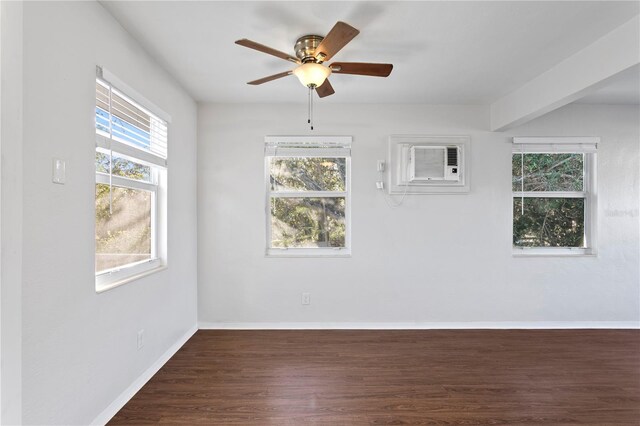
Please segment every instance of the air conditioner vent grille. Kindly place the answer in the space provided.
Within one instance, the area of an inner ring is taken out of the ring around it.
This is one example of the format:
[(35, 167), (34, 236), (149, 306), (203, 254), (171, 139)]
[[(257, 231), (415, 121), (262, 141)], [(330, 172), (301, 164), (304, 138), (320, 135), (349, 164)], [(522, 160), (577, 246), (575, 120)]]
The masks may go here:
[(450, 166), (458, 166), (458, 149), (455, 147), (448, 147), (447, 150), (447, 165)]
[(413, 168), (412, 177), (415, 179), (441, 179), (444, 174), (444, 158), (445, 154), (443, 149), (433, 149), (421, 147), (414, 147), (412, 151), (413, 153)]

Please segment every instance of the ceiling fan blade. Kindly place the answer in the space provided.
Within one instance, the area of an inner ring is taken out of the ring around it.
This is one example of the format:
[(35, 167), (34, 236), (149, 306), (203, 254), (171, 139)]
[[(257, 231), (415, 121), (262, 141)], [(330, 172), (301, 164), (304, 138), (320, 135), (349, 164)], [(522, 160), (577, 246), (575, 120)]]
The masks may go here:
[(345, 62), (334, 62), (330, 66), (332, 73), (341, 74), (347, 74), (371, 76), (384, 77), (389, 76), (393, 68), (393, 64), (367, 63)]
[(359, 34), (359, 30), (343, 22), (338, 21), (315, 50), (315, 55), (318, 60), (325, 61), (330, 59), (356, 36)]
[(274, 80), (287, 76), (292, 74), (292, 71), (287, 71), (280, 73), (276, 74), (256, 80), (248, 82), (247, 84), (252, 85), (258, 85)]
[(335, 91), (330, 83), (328, 79), (326, 79), (324, 83), (315, 89), (319, 97), (322, 98), (328, 96), (329, 96), (335, 93)]
[(285, 53), (261, 44), (247, 39), (242, 39), (234, 42), (239, 45), (259, 51), (265, 53), (299, 64), (300, 62), (297, 58)]

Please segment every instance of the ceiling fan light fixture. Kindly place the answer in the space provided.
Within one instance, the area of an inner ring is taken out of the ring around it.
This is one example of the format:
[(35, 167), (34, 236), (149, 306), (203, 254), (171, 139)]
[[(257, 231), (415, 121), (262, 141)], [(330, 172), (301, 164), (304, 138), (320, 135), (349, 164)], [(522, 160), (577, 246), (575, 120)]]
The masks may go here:
[(308, 87), (312, 88), (321, 86), (331, 73), (331, 69), (318, 63), (309, 62), (301, 65), (293, 70), (293, 73), (305, 87)]

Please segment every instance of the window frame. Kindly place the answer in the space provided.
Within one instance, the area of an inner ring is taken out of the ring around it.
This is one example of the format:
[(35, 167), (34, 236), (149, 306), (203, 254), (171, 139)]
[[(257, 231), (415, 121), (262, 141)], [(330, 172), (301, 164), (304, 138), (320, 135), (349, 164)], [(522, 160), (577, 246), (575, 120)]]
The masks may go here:
[[(111, 152), (117, 156), (151, 167), (151, 181), (138, 180), (102, 172), (95, 170), (95, 184), (103, 184), (110, 185), (114, 188), (124, 188), (147, 191), (151, 194), (151, 259), (134, 262), (105, 270), (95, 273), (95, 291), (100, 293), (160, 271), (166, 269), (168, 264), (167, 259), (166, 237), (167, 229), (166, 213), (167, 205), (166, 199), (168, 166), (166, 156), (162, 156), (152, 151), (150, 146), (149, 150), (137, 148), (131, 144), (113, 137), (109, 133), (100, 129), (94, 123), (95, 137), (95, 153), (100, 152), (109, 155)], [(116, 91), (137, 107), (157, 120), (165, 121), (167, 134), (166, 139), (168, 143), (170, 117), (123, 83), (107, 71), (97, 66), (96, 82)], [(154, 136), (150, 133), (152, 144)], [(97, 253), (94, 249), (94, 260)], [(118, 86), (114, 85), (114, 81), (118, 82)], [(94, 209), (94, 224), (96, 219)]]
[[(265, 257), (351, 257), (351, 148), (352, 136), (280, 136), (266, 136), (265, 141), (264, 166), (265, 198), (265, 221), (266, 225), (265, 244)], [(312, 247), (298, 248), (276, 247), (271, 246), (272, 225), (271, 202), (275, 198), (345, 198), (345, 247)], [(345, 158), (345, 187), (343, 191), (271, 191), (270, 172), (271, 158)], [(275, 145), (290, 152), (284, 153), (278, 153), (275, 147), (276, 155), (269, 155), (269, 145)], [(287, 145), (303, 145), (305, 153), (299, 152), (295, 153), (287, 149)], [(348, 152), (340, 154), (333, 152), (337, 148), (343, 148)], [(316, 150), (319, 152), (310, 155), (305, 152)]]
[[(514, 191), (512, 186), (510, 203), (511, 219), (511, 236), (512, 254), (516, 257), (539, 256), (597, 256), (597, 235), (596, 231), (597, 219), (597, 146), (600, 141), (600, 137), (513, 137), (511, 161), (513, 165), (513, 155), (540, 154), (583, 154), (583, 191)], [(585, 247), (522, 247), (513, 245), (514, 205), (514, 200), (520, 198), (580, 198), (584, 200), (584, 235)], [(513, 179), (513, 171), (510, 178)]]

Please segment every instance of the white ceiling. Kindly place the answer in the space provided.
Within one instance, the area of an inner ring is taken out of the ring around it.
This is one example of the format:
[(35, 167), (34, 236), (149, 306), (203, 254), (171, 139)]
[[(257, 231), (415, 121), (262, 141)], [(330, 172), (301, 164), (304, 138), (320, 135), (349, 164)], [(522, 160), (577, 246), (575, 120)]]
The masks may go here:
[(198, 102), (306, 102), (306, 89), (292, 76), (258, 86), (247, 86), (247, 81), (291, 69), (292, 63), (233, 44), (236, 39), (247, 38), (292, 54), (296, 38), (309, 33), (325, 35), (337, 20), (342, 20), (359, 29), (361, 34), (334, 57), (335, 61), (388, 62), (395, 64), (391, 76), (386, 79), (335, 74), (330, 78), (336, 94), (326, 98), (322, 102), (368, 103), (488, 104), (507, 94), (638, 14), (640, 10), (638, 2), (351, 2), (178, 2), (166, 1), (128, 2), (102, 1), (104, 5), (115, 17), (190, 93)]

